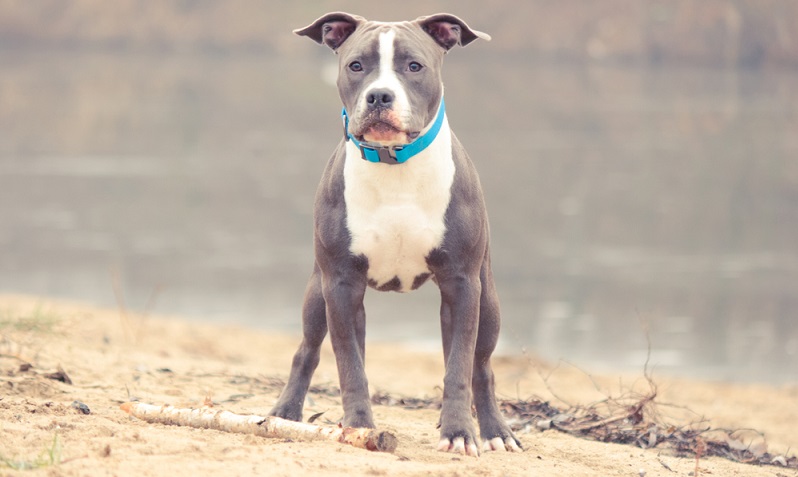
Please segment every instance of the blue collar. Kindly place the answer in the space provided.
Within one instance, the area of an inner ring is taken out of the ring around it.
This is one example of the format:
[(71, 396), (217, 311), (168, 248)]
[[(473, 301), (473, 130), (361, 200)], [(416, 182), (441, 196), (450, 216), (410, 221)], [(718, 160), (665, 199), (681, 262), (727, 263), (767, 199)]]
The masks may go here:
[(348, 132), (348, 126), (349, 122), (347, 113), (344, 107), (342, 114), (344, 125), (344, 136), (346, 140), (351, 140), (354, 145), (359, 148), (363, 159), (374, 163), (401, 164), (423, 151), (428, 146), (434, 141), (442, 126), (445, 115), (445, 105), (442, 97), (438, 112), (434, 122), (429, 130), (424, 135), (417, 138), (412, 142), (404, 145), (390, 146), (382, 146), (371, 143), (358, 141), (352, 134)]

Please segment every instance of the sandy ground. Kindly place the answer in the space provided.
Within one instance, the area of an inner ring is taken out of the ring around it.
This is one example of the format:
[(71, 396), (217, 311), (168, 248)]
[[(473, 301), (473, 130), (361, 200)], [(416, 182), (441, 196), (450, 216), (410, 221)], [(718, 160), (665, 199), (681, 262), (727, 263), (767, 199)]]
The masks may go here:
[[(396, 432), (400, 445), (394, 454), (374, 453), (330, 442), (298, 442), (147, 423), (130, 418), (118, 408), (132, 397), (148, 403), (197, 406), (209, 395), (219, 408), (241, 413), (266, 415), (279, 393), (279, 380), (284, 379), (299, 338), (241, 328), (193, 323), (170, 317), (147, 317), (74, 303), (22, 296), (0, 296), (0, 475), (96, 476), (271, 475), (409, 475), (674, 476), (692, 475), (696, 460), (676, 457), (667, 451), (589, 441), (551, 430), (518, 434), (526, 450), (521, 454), (487, 453), (476, 459), (435, 452), (437, 411), (375, 406), (374, 413), (379, 427)], [(702, 382), (656, 376), (660, 402), (676, 405), (662, 410), (688, 408), (719, 428), (753, 428), (766, 434), (769, 453), (792, 453), (798, 446), (798, 383), (777, 387), (763, 385)], [(525, 355), (494, 360), (500, 397), (513, 399), (537, 396), (558, 405), (591, 403), (645, 384), (640, 376), (588, 376), (585, 371), (565, 366), (554, 367)], [(386, 343), (368, 343), (368, 371), (371, 389), (412, 397), (438, 397), (442, 378), (442, 357)], [(771, 466), (752, 466), (715, 457), (700, 460), (700, 475), (727, 476), (798, 476), (797, 471)], [(311, 392), (304, 417), (326, 410), (321, 421), (334, 422), (342, 416), (339, 397)], [(313, 384), (323, 387), (338, 385), (332, 351), (326, 346)], [(71, 378), (71, 385), (45, 376), (60, 368)], [(8, 463), (39, 463), (37, 470), (11, 470)], [(85, 415), (71, 405), (77, 400), (92, 411)], [(49, 465), (49, 450), (55, 450), (59, 464)], [(25, 371), (23, 361), (34, 365)]]

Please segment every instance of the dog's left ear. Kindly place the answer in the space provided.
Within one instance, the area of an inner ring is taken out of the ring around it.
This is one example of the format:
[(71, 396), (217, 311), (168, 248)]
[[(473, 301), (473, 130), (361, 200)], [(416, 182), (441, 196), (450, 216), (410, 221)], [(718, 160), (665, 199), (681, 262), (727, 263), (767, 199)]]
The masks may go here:
[(444, 13), (418, 18), (414, 21), (441, 46), (447, 51), (456, 45), (466, 46), (478, 38), (488, 41), (491, 40), (490, 35), (470, 28), (464, 21), (454, 15)]

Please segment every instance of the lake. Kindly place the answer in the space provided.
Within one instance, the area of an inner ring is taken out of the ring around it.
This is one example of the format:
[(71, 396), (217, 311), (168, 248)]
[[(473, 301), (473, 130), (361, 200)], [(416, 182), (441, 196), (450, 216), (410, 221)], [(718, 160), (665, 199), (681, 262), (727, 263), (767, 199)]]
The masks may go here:
[[(493, 263), (503, 311), (502, 354), (534, 353), (550, 360), (564, 360), (592, 371), (641, 371), (649, 353), (654, 372), (724, 380), (784, 383), (798, 381), (798, 78), (796, 71), (744, 71), (686, 67), (589, 66), (566, 63), (519, 61), (459, 53), (448, 56), (445, 77), (449, 119), (480, 171), (491, 218)], [(302, 295), (312, 264), (312, 203), (317, 180), (341, 132), (333, 56), (322, 48), (311, 56), (277, 57), (256, 54), (165, 56), (104, 53), (4, 51), (0, 59), (0, 291), (79, 299), (114, 306), (121, 300), (130, 309), (297, 333)], [(439, 349), (438, 294), (433, 284), (410, 295), (367, 294), (368, 337), (373, 340), (400, 340), (417, 347)]]

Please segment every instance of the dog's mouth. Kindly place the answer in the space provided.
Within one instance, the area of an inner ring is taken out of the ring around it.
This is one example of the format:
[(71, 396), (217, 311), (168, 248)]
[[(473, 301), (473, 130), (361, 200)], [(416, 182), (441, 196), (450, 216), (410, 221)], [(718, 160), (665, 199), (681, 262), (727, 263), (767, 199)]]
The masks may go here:
[(358, 140), (367, 142), (376, 143), (384, 146), (408, 144), (414, 140), (420, 135), (420, 131), (406, 131), (388, 118), (378, 116), (365, 122), (359, 133), (354, 135)]
[(356, 136), (358, 140), (367, 142), (376, 143), (383, 145), (396, 145), (407, 144), (411, 142), (419, 136), (420, 132), (410, 132), (402, 130), (389, 123), (383, 122), (377, 122), (366, 127), (362, 135)]

